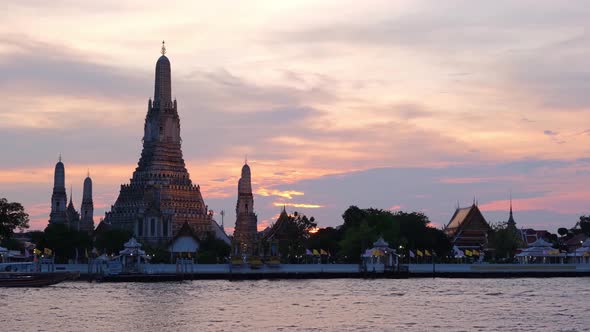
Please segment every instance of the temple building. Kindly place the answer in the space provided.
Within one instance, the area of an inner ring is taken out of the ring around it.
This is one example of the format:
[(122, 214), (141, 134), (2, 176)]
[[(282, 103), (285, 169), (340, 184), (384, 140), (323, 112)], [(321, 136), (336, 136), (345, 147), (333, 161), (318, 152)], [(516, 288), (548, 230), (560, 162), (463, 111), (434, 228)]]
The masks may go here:
[(296, 226), (291, 216), (290, 218), (284, 206), (279, 216), (273, 225), (263, 231), (262, 241), (261, 241), (263, 256), (285, 258), (288, 253), (289, 245), (291, 241), (291, 235)]
[(129, 184), (121, 184), (119, 196), (110, 211), (106, 213), (104, 222), (110, 226), (129, 230), (140, 240), (163, 245), (169, 243), (186, 223), (196, 235), (202, 238), (209, 232), (223, 237), (220, 228), (213, 219), (213, 214), (205, 204), (198, 185), (193, 184), (184, 162), (181, 148), (180, 123), (176, 100), (172, 100), (171, 79), (171, 65), (163, 43), (161, 55), (157, 61), (155, 71), (154, 99), (148, 101), (147, 113), (144, 126), (143, 147), (140, 158)]
[(79, 212), (75, 209), (73, 201), (73, 194), (71, 190), (70, 195), (70, 200), (66, 206), (67, 196), (65, 188), (65, 167), (60, 156), (58, 162), (55, 167), (54, 178), (54, 184), (51, 202), (51, 210), (49, 224), (65, 224), (69, 227), (79, 231), (91, 232), (94, 230), (93, 215), (92, 190), (92, 182), (89, 174), (84, 182), (83, 199), (81, 209), (83, 212), (82, 219)]
[(443, 231), (450, 240), (453, 246), (455, 246), (461, 250), (470, 249), (474, 249), (478, 250), (486, 247), (488, 242), (487, 235), (491, 228), (483, 216), (477, 205), (475, 201), (471, 207), (462, 208), (458, 207), (452, 217), (450, 221), (445, 227)]
[(251, 171), (247, 161), (242, 168), (241, 177), (238, 182), (238, 197), (236, 207), (236, 219), (235, 230), (233, 236), (233, 256), (249, 256), (258, 253), (257, 248), (257, 216), (254, 212), (254, 202), (251, 183)]

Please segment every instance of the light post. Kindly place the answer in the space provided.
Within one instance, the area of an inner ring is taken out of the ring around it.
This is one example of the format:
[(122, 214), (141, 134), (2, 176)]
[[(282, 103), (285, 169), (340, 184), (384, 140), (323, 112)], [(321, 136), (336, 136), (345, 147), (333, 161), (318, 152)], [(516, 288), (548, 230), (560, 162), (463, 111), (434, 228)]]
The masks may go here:
[[(577, 264), (577, 249), (579, 248), (575, 248), (574, 251), (574, 264)], [(583, 243), (582, 239), (581, 241), (580, 239), (580, 248)]]

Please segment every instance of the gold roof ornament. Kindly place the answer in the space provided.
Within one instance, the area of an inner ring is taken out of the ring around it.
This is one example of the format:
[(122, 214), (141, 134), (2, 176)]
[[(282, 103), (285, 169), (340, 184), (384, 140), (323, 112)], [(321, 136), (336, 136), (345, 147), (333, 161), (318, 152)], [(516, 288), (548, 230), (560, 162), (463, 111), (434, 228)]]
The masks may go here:
[(162, 41), (161, 54), (163, 55), (167, 54), (166, 53), (165, 41), (164, 40)]

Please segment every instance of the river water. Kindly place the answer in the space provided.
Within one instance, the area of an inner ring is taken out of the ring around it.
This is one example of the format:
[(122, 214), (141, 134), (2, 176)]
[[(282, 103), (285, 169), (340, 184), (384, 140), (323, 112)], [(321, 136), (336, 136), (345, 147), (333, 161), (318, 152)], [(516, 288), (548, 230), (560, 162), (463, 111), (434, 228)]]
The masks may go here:
[(353, 279), (256, 281), (191, 281), (164, 283), (104, 283), (68, 282), (44, 288), (18, 289), (0, 289), (0, 331), (223, 331), (264, 330), (281, 331), (497, 331), (590, 331), (590, 278), (551, 278), (547, 279), (438, 279), (370, 280)]

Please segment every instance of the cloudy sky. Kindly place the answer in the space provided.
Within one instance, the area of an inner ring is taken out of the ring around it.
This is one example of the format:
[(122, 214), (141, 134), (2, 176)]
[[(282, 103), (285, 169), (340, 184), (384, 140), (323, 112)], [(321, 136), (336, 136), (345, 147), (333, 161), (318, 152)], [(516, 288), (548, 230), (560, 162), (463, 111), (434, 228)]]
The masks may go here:
[(49, 215), (53, 168), (60, 152), (66, 167), (66, 186), (73, 186), (74, 202), (79, 206), (83, 179), (89, 168), (94, 182), (96, 222), (117, 198), (120, 184), (128, 182), (138, 160), (148, 99), (152, 96), (154, 69), (162, 40), (166, 40), (173, 78), (173, 95), (178, 99), (185, 159), (193, 182), (200, 184), (207, 205), (217, 212), (226, 210), (225, 225), (233, 229), (238, 176), (246, 154), (252, 169), (255, 204), (261, 228), (274, 219), (282, 206), (315, 216), (320, 226), (340, 225), (342, 212), (350, 205), (409, 211), (424, 211), (438, 227), (448, 222), (457, 204), (470, 205), (475, 195), (489, 222), (506, 220), (511, 191), (518, 226), (554, 230), (560, 226), (572, 227), (581, 214), (590, 214), (590, 8), (585, 1), (279, 1), (114, 1), (8, 1), (3, 1), (0, 32), (0, 197), (22, 202), (31, 216), (33, 229), (45, 228)]

